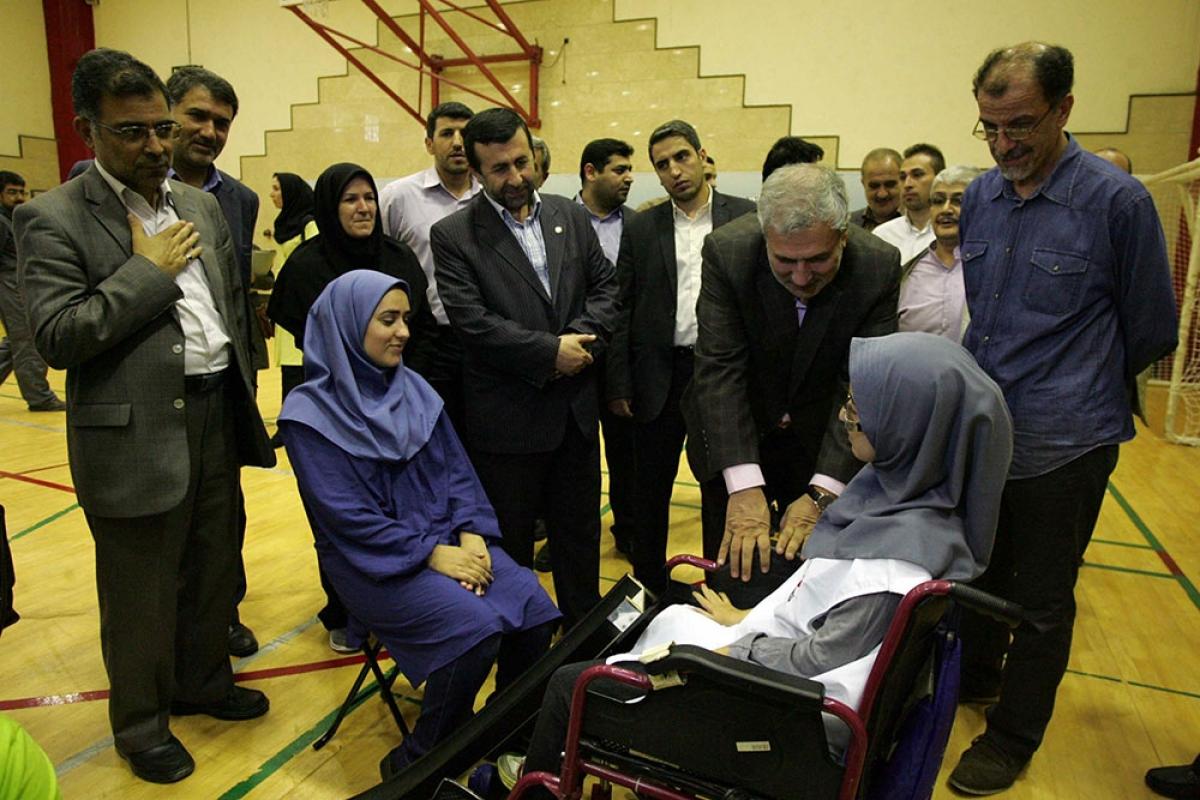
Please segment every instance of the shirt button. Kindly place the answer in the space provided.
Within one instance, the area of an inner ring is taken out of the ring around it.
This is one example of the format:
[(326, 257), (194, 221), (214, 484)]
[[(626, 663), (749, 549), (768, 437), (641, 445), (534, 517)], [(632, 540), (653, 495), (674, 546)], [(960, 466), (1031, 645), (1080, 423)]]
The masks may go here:
[(180, 344), (176, 344), (172, 346), (172, 352), (175, 354), (179, 354), (183, 352), (183, 346)]
[(173, 405), (175, 409), (179, 410), (183, 409), (185, 405), (185, 402), (182, 398), (178, 398), (173, 401)]
[(1056, 263), (1052, 268), (1052, 272), (1056, 273), (1060, 270), (1060, 266)]
[(994, 299), (998, 299), (1000, 296), (1000, 294), (998, 293), (994, 293), (993, 297)]
[(1008, 254), (1012, 252), (1012, 248), (1011, 247), (1007, 247), (1005, 251), (1007, 255)]
[(990, 341), (990, 336), (985, 335), (983, 338), (983, 341), (986, 342)]

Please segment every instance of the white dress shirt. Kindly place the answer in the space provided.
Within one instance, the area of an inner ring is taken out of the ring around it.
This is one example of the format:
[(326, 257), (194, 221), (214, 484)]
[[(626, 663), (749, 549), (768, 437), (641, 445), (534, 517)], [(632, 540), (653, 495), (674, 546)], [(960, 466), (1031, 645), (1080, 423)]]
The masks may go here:
[(933, 242), (934, 238), (931, 221), (922, 228), (916, 228), (910, 221), (907, 215), (902, 215), (897, 218), (876, 226), (871, 233), (898, 248), (901, 254), (900, 260), (902, 265), (906, 263), (919, 254)]
[(713, 231), (712, 212), (712, 193), (710, 190), (708, 201), (690, 217), (672, 202), (672, 206), (677, 277), (677, 300), (675, 318), (674, 345), (692, 347), (696, 344), (698, 329), (696, 309), (701, 284), (702, 248), (705, 237)]
[[(199, 258), (193, 258), (174, 279), (184, 295), (174, 305), (184, 336), (184, 375), (202, 375), (221, 371), (229, 367), (229, 334), (213, 300), (212, 291)], [(164, 180), (160, 188), (157, 207), (153, 209), (144, 197), (115, 178), (96, 160), (96, 166), (100, 174), (116, 194), (126, 209), (141, 221), (146, 236), (153, 236), (179, 221), (169, 182)], [(215, 253), (204, 253), (201, 258), (216, 258)]]
[(462, 197), (455, 197), (444, 185), (435, 167), (431, 167), (390, 183), (380, 191), (379, 203), (384, 233), (410, 246), (417, 257), (428, 280), (427, 296), (431, 310), (439, 325), (450, 325), (449, 320), (437, 290), (434, 261), (430, 243), (430, 230), (433, 224), (466, 206), (480, 190), (482, 184), (471, 175), (469, 187)]

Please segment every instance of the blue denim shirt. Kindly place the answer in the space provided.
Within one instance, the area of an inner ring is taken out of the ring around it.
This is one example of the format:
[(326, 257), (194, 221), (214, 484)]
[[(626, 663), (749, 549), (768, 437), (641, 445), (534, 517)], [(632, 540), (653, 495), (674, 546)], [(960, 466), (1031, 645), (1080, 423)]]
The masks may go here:
[(1003, 390), (1014, 422), (1014, 449), (1009, 478), (1026, 478), (1044, 474), (1098, 446), (1130, 440), (1134, 434), (1131, 413), (1133, 379), (1137, 373), (1174, 349), (1177, 339), (1176, 308), (1163, 232), (1151, 197), (1139, 182), (1081, 148), (1073, 138), (1055, 170), (1030, 198), (1023, 200), (996, 167), (971, 183), (964, 196), (960, 222), (960, 240), (970, 324), (962, 343)]

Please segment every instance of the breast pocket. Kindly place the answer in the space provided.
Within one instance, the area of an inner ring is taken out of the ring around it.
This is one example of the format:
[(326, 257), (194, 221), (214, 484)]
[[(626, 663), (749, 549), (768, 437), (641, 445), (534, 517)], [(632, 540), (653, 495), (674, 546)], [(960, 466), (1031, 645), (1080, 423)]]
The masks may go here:
[(1052, 315), (1066, 315), (1076, 308), (1086, 280), (1089, 261), (1087, 257), (1073, 253), (1045, 248), (1036, 248), (1031, 256), (1028, 275), (1023, 297), (1024, 306), (1034, 311)]

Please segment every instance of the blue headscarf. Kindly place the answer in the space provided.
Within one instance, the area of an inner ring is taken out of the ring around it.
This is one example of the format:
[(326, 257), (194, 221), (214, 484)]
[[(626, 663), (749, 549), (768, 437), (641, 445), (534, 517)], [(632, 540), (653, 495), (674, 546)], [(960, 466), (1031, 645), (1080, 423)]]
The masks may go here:
[(307, 425), (353, 457), (387, 461), (410, 460), (429, 440), (444, 403), (424, 379), (402, 366), (386, 370), (373, 363), (362, 348), (368, 324), (384, 295), (395, 287), (410, 292), (405, 282), (372, 270), (353, 270), (329, 282), (309, 311), (303, 347), (305, 382), (288, 394), (278, 421)]
[(850, 382), (862, 429), (876, 450), (876, 458), (852, 479), (839, 499), (823, 514), (802, 551), (804, 558), (896, 558), (925, 567), (934, 578), (961, 580), (977, 577), (988, 564), (994, 540), (1000, 501), (1012, 453), (1012, 422), (1001, 391), (962, 347), (942, 337), (924, 333), (898, 333), (883, 337), (852, 340), (849, 360)]

